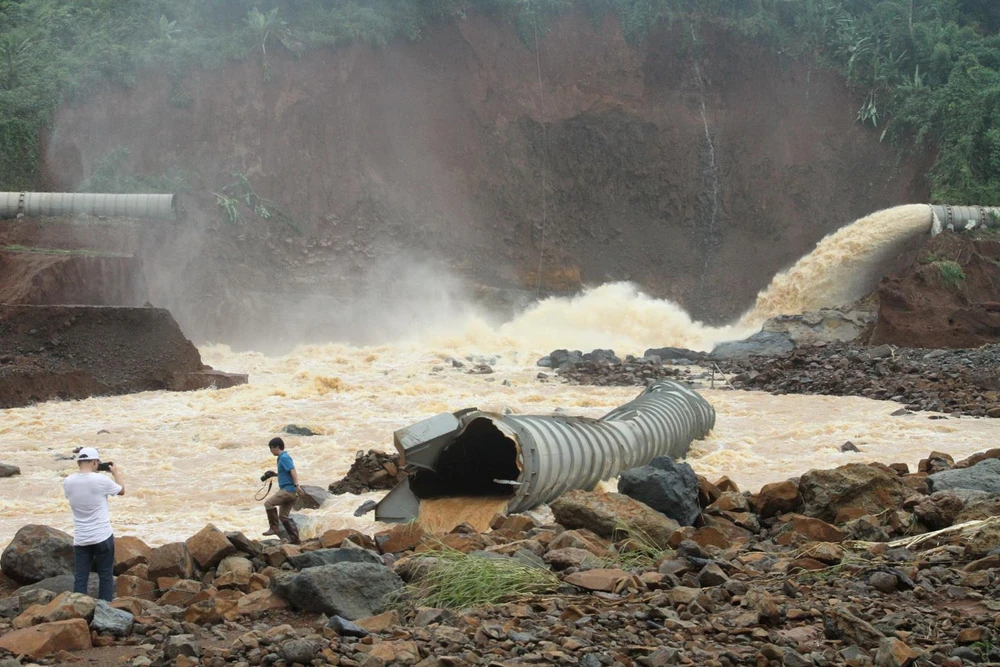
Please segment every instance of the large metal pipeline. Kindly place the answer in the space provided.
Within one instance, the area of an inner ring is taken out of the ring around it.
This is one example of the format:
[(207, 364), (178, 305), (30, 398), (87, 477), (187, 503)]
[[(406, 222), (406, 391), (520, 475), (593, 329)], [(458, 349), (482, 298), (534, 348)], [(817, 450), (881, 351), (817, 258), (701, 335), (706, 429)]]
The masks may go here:
[(1000, 207), (932, 205), (932, 224), (931, 231), (932, 237), (946, 230), (959, 231), (970, 231), (978, 227), (985, 227), (989, 226), (996, 227), (1000, 226)]
[(394, 442), (410, 475), (376, 505), (375, 519), (386, 522), (406, 522), (418, 517), (421, 500), (445, 497), (480, 496), (508, 496), (507, 512), (520, 512), (551, 501), (572, 489), (593, 489), (599, 481), (614, 477), (628, 469), (646, 464), (656, 457), (666, 455), (678, 458), (685, 456), (693, 440), (704, 438), (715, 425), (715, 410), (702, 396), (684, 385), (671, 381), (658, 381), (647, 388), (633, 400), (599, 419), (567, 416), (523, 416), (489, 413), (473, 408), (453, 413), (442, 413), (394, 432)]
[(111, 194), (77, 193), (0, 192), (0, 218), (13, 218), (22, 214), (28, 216), (57, 216), (86, 214), (96, 216), (135, 218), (176, 218), (178, 214), (178, 198), (176, 194)]

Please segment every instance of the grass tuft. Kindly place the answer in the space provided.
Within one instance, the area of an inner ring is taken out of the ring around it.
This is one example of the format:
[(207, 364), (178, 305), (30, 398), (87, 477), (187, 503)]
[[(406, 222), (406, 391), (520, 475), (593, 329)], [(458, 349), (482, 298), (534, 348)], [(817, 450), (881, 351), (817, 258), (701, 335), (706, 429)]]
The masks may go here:
[(626, 569), (643, 569), (651, 567), (659, 560), (665, 556), (673, 554), (672, 550), (661, 548), (649, 534), (635, 526), (629, 525), (622, 522), (618, 522), (615, 529), (615, 533), (623, 538), (617, 546), (617, 564)]
[(937, 267), (939, 271), (942, 280), (946, 286), (954, 287), (967, 279), (960, 265), (953, 261), (937, 261), (932, 264)]
[(527, 566), (512, 558), (488, 558), (466, 554), (442, 545), (440, 549), (423, 553), (421, 557), (433, 558), (436, 562), (424, 575), (403, 589), (403, 594), (397, 601), (419, 606), (459, 609), (493, 605), (512, 597), (555, 592), (562, 583), (550, 570)]

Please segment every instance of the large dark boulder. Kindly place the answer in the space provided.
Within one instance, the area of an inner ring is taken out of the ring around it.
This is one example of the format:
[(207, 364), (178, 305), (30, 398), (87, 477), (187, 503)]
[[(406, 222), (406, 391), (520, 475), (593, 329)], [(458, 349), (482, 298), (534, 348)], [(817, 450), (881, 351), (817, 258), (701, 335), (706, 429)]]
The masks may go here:
[(299, 573), (275, 577), (271, 583), (271, 589), (298, 610), (324, 613), (330, 616), (337, 615), (350, 620), (360, 619), (379, 613), (387, 602), (387, 597), (404, 586), (399, 576), (386, 566), (369, 563), (338, 563), (309, 568)]
[(619, 492), (641, 502), (684, 526), (690, 526), (696, 523), (701, 513), (698, 497), (699, 485), (697, 477), (690, 465), (686, 463), (676, 463), (670, 456), (663, 456), (652, 460), (648, 465), (627, 470), (620, 475), (618, 485)]
[(571, 351), (564, 349), (553, 350), (549, 355), (544, 357), (537, 362), (538, 366), (546, 367), (556, 369), (583, 361), (583, 354), (578, 350)]
[(384, 564), (382, 557), (378, 554), (366, 549), (348, 548), (329, 548), (305, 552), (290, 557), (288, 561), (293, 567), (300, 570), (339, 563), (363, 563)]
[(0, 478), (6, 478), (18, 475), (20, 475), (20, 468), (16, 466), (10, 464), (0, 463)]
[(72, 574), (74, 570), (73, 539), (69, 534), (43, 525), (29, 524), (18, 530), (10, 544), (5, 548), (0, 559), (0, 568), (6, 576), (21, 584), (31, 584), (47, 578), (65, 574)]
[(1000, 493), (1000, 460), (994, 459), (986, 459), (968, 468), (948, 470), (928, 475), (928, 483), (932, 491), (954, 490), (958, 489), (984, 491), (990, 493)]

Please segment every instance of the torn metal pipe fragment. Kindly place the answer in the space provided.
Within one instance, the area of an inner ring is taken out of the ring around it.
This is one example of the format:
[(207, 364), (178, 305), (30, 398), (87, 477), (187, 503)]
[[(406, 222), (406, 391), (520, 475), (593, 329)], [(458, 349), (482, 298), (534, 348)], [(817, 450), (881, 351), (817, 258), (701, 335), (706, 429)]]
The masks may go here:
[(631, 468), (645, 465), (658, 456), (684, 457), (694, 439), (703, 439), (715, 425), (715, 410), (701, 395), (681, 383), (663, 380), (650, 385), (634, 399), (598, 419), (584, 417), (499, 415), (472, 408), (452, 413), (442, 413), (394, 432), (394, 442), (410, 475), (376, 504), (375, 519), (384, 522), (407, 522), (418, 517), (421, 501), (449, 497), (507, 497), (506, 510), (510, 513), (521, 512), (553, 500), (571, 489), (594, 489), (599, 481), (610, 479)]

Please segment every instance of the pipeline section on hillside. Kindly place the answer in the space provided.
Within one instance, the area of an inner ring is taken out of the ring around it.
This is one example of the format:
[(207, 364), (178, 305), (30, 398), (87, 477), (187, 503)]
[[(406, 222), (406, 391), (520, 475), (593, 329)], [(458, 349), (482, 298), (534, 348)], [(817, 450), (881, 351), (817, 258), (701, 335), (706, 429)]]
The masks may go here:
[(971, 231), (977, 228), (1000, 227), (1000, 207), (966, 206), (932, 205), (932, 222), (931, 231), (932, 237), (946, 230), (957, 231)]
[(702, 439), (715, 427), (715, 409), (700, 395), (682, 383), (661, 380), (649, 386), (634, 399), (598, 419), (568, 416), (524, 416), (495, 414), (472, 408), (453, 413), (442, 413), (394, 432), (394, 442), (410, 475), (376, 505), (375, 519), (386, 522), (408, 522), (418, 516), (421, 500), (451, 497), (509, 497), (505, 509), (512, 514), (552, 501), (571, 489), (593, 489), (599, 481), (610, 479), (631, 468), (645, 465), (658, 456), (684, 457), (694, 439)]
[(121, 194), (75, 193), (0, 192), (0, 218), (14, 218), (22, 215), (34, 217), (47, 216), (87, 215), (109, 217), (136, 218), (176, 218), (178, 214), (178, 198), (176, 194)]

